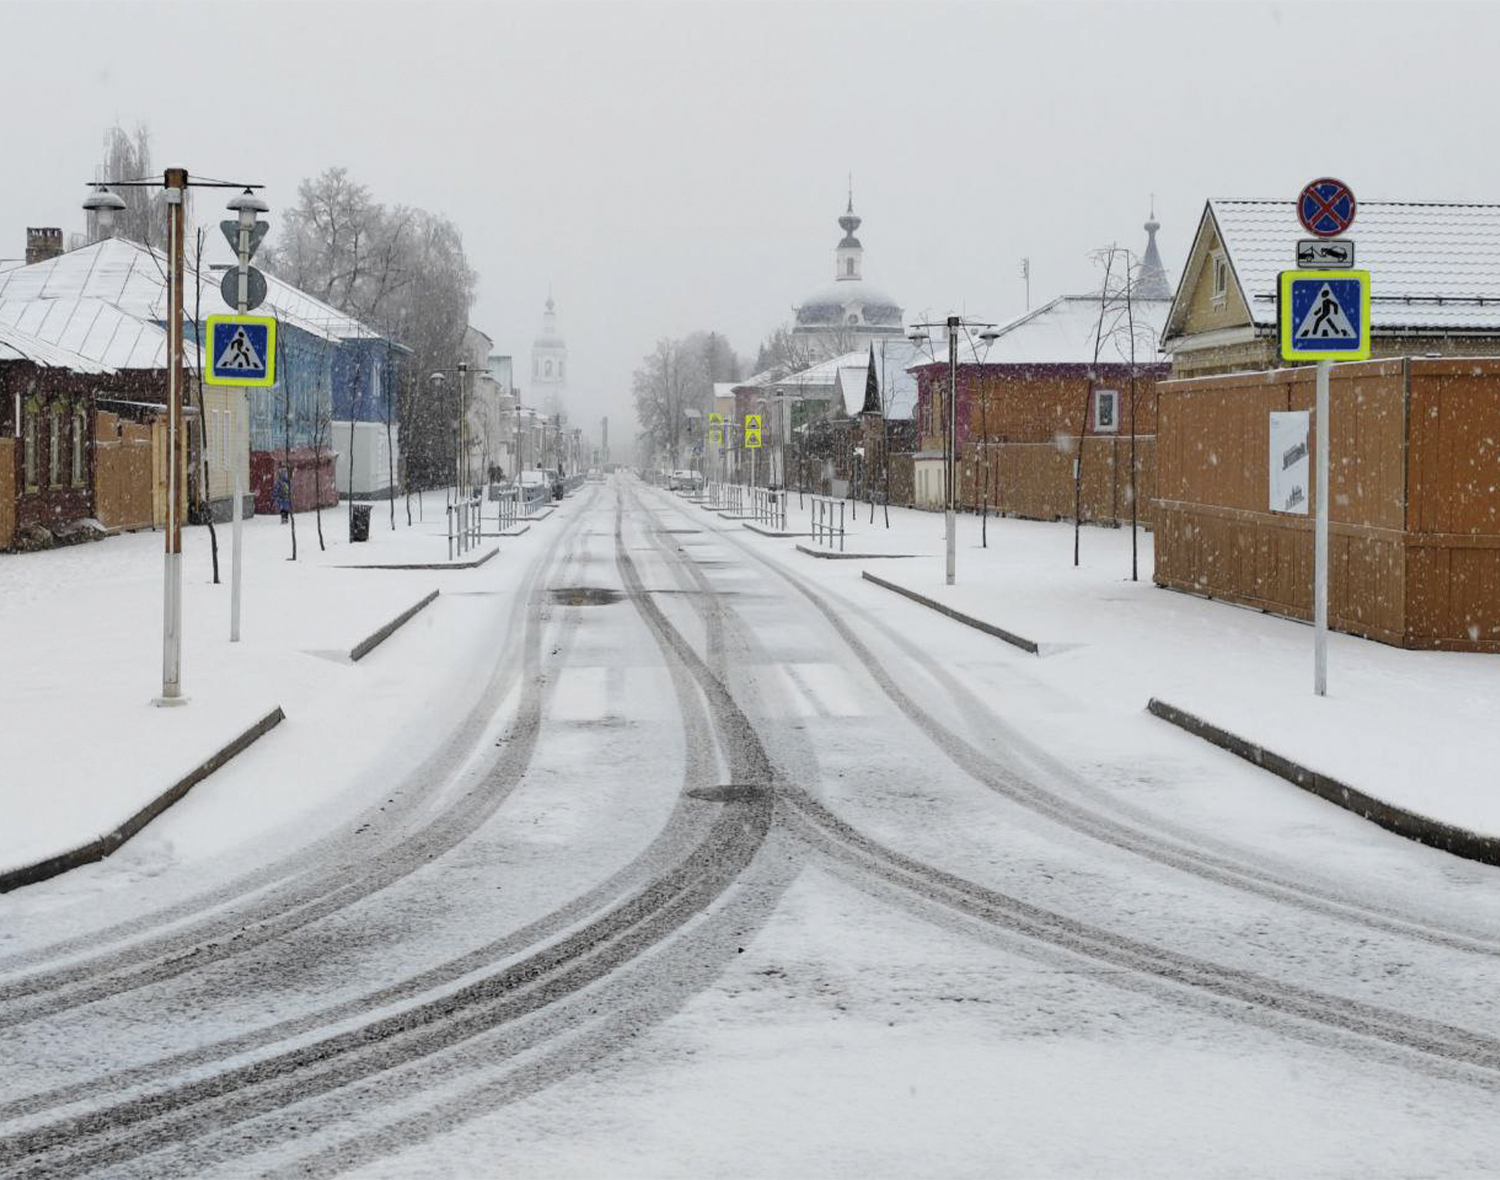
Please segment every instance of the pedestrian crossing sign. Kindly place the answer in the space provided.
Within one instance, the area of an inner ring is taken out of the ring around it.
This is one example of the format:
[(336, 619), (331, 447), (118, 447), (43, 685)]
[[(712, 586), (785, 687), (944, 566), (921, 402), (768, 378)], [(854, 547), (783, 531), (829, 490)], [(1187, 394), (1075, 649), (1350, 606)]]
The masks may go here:
[(723, 440), (723, 415), (718, 412), (710, 412), (709, 417), (709, 438), (711, 445), (722, 446)]
[(1279, 289), (1281, 353), (1284, 360), (1361, 360), (1370, 357), (1370, 273), (1362, 270), (1298, 270), (1281, 272)]
[(748, 449), (760, 449), (762, 445), (762, 416), (757, 414), (747, 414), (744, 420), (744, 447)]
[(206, 328), (204, 381), (209, 384), (251, 387), (268, 387), (275, 384), (276, 320), (272, 317), (240, 315), (208, 316)]

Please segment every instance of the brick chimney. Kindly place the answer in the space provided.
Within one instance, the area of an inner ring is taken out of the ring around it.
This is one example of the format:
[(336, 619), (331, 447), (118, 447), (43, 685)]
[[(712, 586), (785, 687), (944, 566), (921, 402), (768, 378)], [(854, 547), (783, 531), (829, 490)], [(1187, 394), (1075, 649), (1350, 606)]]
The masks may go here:
[(29, 265), (59, 256), (63, 253), (62, 229), (49, 227), (37, 228), (28, 227), (25, 257), (25, 263)]

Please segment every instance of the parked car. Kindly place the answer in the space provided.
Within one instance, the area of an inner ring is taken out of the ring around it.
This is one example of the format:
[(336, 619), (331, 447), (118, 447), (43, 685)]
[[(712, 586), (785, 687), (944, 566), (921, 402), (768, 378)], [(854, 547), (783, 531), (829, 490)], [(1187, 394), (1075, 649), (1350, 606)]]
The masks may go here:
[(696, 490), (702, 483), (701, 473), (689, 470), (678, 470), (672, 472), (668, 479), (668, 490)]

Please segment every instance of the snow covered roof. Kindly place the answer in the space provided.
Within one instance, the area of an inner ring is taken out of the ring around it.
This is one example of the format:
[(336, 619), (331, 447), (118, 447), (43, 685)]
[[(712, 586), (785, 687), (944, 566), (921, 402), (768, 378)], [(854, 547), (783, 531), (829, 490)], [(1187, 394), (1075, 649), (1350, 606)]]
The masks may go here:
[[(166, 314), (166, 259), (162, 252), (122, 239), (112, 237), (28, 266), (0, 272), (0, 299), (15, 300), (90, 298), (103, 300), (139, 319), (162, 321)], [(270, 275), (266, 275), (267, 299), (258, 312), (274, 315), (281, 321), (329, 341), (383, 338), (374, 329)], [(205, 269), (201, 282), (201, 308), (203, 316), (232, 314), (234, 310), (219, 296), (220, 273)], [(186, 313), (191, 317), (196, 307), (195, 274), (187, 270)]]
[(0, 361), (26, 361), (41, 367), (66, 369), (85, 374), (107, 374), (110, 370), (82, 355), (63, 348), (6, 324), (0, 323)]
[[(1356, 220), (1348, 236), (1356, 245), (1356, 265), (1372, 272), (1371, 320), (1374, 331), (1500, 331), (1500, 204), (1472, 204), (1360, 201)], [(1295, 241), (1308, 236), (1298, 222), (1293, 201), (1212, 199), (1205, 212), (1213, 220), (1257, 327), (1274, 327), (1276, 320), (1277, 273), (1295, 267)], [(1180, 291), (1190, 294), (1190, 284), (1184, 281)]]
[[(859, 413), (863, 405), (870, 350), (866, 348), (836, 356), (781, 379), (760, 382), (765, 386), (796, 397), (832, 400), (842, 389), (846, 413)], [(917, 401), (916, 379), (907, 371), (928, 357), (907, 340), (902, 338), (875, 342), (873, 346), (876, 370), (885, 417), (894, 420), (910, 419)], [(848, 370), (850, 377), (841, 377)], [(853, 375), (857, 369), (857, 381)]]
[[(1158, 344), (1172, 304), (1170, 299), (1133, 299), (1128, 313), (1123, 299), (1113, 299), (1105, 306), (1101, 331), (1100, 298), (1096, 295), (1062, 296), (996, 329), (999, 334), (987, 353), (975, 337), (977, 350), (984, 364), (996, 365), (1091, 364), (1095, 359), (1095, 340), (1102, 330), (1103, 342), (1098, 359), (1109, 364), (1129, 359), (1131, 319), (1134, 323), (1136, 360), (1141, 363), (1156, 362)], [(942, 348), (940, 357), (946, 364), (946, 348)]]
[(852, 417), (862, 411), (868, 375), (868, 363), (856, 365), (842, 366), (837, 370), (836, 387), (841, 395), (845, 412)]
[[(128, 314), (114, 305), (96, 298), (27, 299), (0, 298), (0, 324), (16, 329), (113, 370), (158, 370), (166, 368), (168, 352), (166, 332), (155, 324)], [(197, 366), (197, 347), (190, 337), (185, 342), (185, 363)]]

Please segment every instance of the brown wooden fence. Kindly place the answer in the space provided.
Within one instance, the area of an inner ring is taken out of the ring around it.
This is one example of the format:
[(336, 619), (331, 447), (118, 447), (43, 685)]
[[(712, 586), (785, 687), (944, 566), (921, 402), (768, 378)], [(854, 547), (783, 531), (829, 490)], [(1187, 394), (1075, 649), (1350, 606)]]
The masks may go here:
[[(1330, 625), (1346, 632), (1410, 647), (1500, 652), (1500, 361), (1409, 359), (1334, 366), (1330, 389)], [(1156, 582), (1302, 619), (1312, 616), (1312, 516), (1320, 490), (1313, 478), (1308, 516), (1273, 513), (1268, 508), (1269, 412), (1313, 408), (1314, 371), (1304, 368), (1167, 382), (1159, 385)]]
[[(990, 509), (1025, 518), (1046, 520), (1071, 519), (1074, 512), (1073, 458), (1078, 451), (1077, 435), (1046, 442), (992, 442), (988, 445)], [(1131, 518), (1130, 437), (1090, 435), (1085, 438), (1081, 496), (1081, 518), (1088, 523), (1128, 524)], [(1155, 438), (1137, 435), (1135, 442), (1137, 517), (1144, 526), (1154, 522)], [(986, 475), (984, 457), (971, 449), (960, 468), (961, 504), (974, 505)]]

